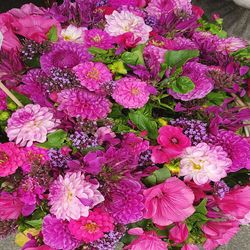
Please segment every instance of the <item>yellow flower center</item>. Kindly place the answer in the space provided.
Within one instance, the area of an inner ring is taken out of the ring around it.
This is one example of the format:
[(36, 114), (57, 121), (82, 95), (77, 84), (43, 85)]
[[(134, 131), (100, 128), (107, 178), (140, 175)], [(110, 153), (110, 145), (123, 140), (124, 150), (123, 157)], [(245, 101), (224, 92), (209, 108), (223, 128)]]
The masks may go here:
[(134, 95), (138, 95), (140, 92), (138, 88), (132, 88), (131, 93)]
[(84, 227), (89, 233), (93, 233), (97, 231), (99, 228), (99, 226), (94, 222), (89, 222), (88, 224), (87, 222), (84, 226)]
[(196, 170), (201, 170), (202, 166), (201, 168), (201, 165), (197, 164), (193, 162), (192, 161), (193, 167), (193, 169)]
[(95, 42), (101, 42), (102, 38), (101, 39), (100, 35), (97, 35), (91, 39)]
[(0, 154), (0, 164), (3, 164), (8, 161), (9, 157), (8, 156), (5, 152), (1, 151)]
[(87, 74), (87, 77), (95, 80), (99, 80), (100, 74), (100, 73), (97, 68), (94, 67), (94, 68), (90, 70)]

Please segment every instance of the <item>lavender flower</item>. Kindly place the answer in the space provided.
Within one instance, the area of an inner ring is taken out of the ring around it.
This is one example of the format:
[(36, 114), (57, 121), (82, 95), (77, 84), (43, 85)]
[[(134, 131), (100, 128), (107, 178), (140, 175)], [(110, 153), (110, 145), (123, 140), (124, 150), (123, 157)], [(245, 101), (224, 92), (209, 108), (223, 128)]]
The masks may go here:
[(85, 148), (95, 147), (98, 146), (98, 141), (96, 137), (87, 135), (87, 134), (81, 131), (75, 131), (74, 134), (70, 135), (70, 140), (72, 141), (72, 145), (78, 149)]
[(224, 181), (218, 181), (220, 182), (216, 182), (214, 186), (214, 191), (215, 195), (219, 197), (220, 199), (224, 198), (225, 194), (228, 193), (230, 189), (229, 188)]
[(58, 168), (63, 169), (67, 168), (67, 161), (71, 160), (71, 157), (69, 155), (65, 155), (60, 152), (60, 150), (50, 149), (48, 153), (50, 159), (50, 163), (53, 168)]

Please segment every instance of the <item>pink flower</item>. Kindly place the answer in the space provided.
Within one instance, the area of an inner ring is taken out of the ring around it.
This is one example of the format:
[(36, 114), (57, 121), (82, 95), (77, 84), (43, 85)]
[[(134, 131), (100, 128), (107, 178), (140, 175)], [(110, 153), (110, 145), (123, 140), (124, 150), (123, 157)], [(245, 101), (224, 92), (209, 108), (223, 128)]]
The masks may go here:
[(53, 131), (56, 126), (57, 126), (58, 122), (54, 119), (53, 114), (47, 107), (42, 107), (38, 105), (29, 104), (13, 113), (11, 117), (8, 121), (8, 123), (6, 131), (10, 141), (15, 140), (16, 144), (20, 144), (22, 146), (26, 146), (24, 145), (31, 146), (35, 142), (44, 143), (47, 139), (47, 134)]
[(227, 244), (236, 233), (240, 230), (238, 222), (234, 221), (209, 221), (209, 222), (202, 226), (203, 233), (204, 232), (207, 239), (204, 245), (203, 246), (205, 250), (211, 250), (216, 249), (219, 245), (223, 245)]
[(186, 225), (187, 224), (181, 223), (176, 223), (176, 225), (174, 227), (170, 229), (169, 234), (169, 239), (175, 242), (176, 243), (181, 243), (185, 241), (188, 237), (188, 229)]
[(127, 32), (121, 35), (117, 36), (115, 40), (119, 47), (119, 49), (115, 52), (118, 54), (120, 54), (124, 49), (128, 49), (131, 48), (136, 47), (136, 46), (141, 40), (141, 38), (140, 37), (136, 38), (132, 32)]
[(116, 86), (112, 96), (116, 102), (123, 106), (123, 107), (131, 109), (132, 108), (140, 108), (142, 107), (148, 102), (150, 94), (147, 84), (147, 83), (133, 77), (124, 77), (116, 82)]
[(224, 214), (232, 216), (235, 218), (239, 219), (243, 219), (247, 214), (250, 210), (250, 186), (241, 187), (239, 186), (232, 189), (226, 194), (225, 195), (223, 199), (221, 199), (217, 198), (216, 201), (218, 206), (222, 211)]
[(199, 247), (195, 245), (191, 244), (187, 244), (185, 245), (180, 249), (183, 250), (199, 250)]
[(144, 7), (147, 1), (148, 0), (108, 0), (108, 4), (115, 8), (117, 8), (123, 5), (131, 6), (136, 7)]
[(0, 219), (3, 220), (7, 220), (18, 219), (22, 212), (23, 204), (16, 196), (9, 193), (2, 192), (1, 194), (0, 192)]
[(23, 249), (25, 250), (57, 250), (54, 248), (52, 248), (48, 246), (44, 245), (41, 246), (34, 247), (30, 247)]
[[(5, 93), (1, 90), (0, 91), (0, 110), (5, 110), (7, 107), (7, 97)], [(1, 50), (1, 46), (0, 44), (0, 48)]]
[(12, 174), (16, 172), (17, 168), (22, 166), (24, 159), (23, 155), (20, 150), (15, 144), (11, 142), (6, 142), (8, 143), (4, 143), (0, 144), (0, 177), (4, 177)]
[(57, 180), (56, 179), (50, 188), (49, 199), (49, 204), (51, 207), (50, 212), (55, 215), (57, 219), (64, 219), (68, 220), (72, 219), (77, 220), (82, 216), (88, 217), (89, 213), (89, 210), (98, 204), (105, 200), (102, 194), (97, 190), (100, 184), (95, 184), (88, 182), (85, 178), (84, 174), (81, 174), (81, 172), (73, 173), (68, 172), (64, 177), (60, 176)]
[(174, 222), (179, 222), (183, 221), (195, 212), (193, 205), (194, 195), (190, 188), (186, 186), (184, 182), (175, 177), (171, 177), (163, 183), (150, 188), (144, 191), (146, 212), (144, 217), (152, 219), (155, 224), (162, 226), (170, 225)]
[(180, 155), (185, 148), (190, 146), (191, 142), (189, 138), (183, 134), (182, 129), (182, 128), (171, 126), (167, 125), (169, 126), (164, 126), (159, 129), (159, 135), (157, 139), (157, 140), (160, 145), (161, 146), (158, 146), (152, 147), (152, 161), (156, 163), (163, 163), (168, 162), (173, 159)]
[(31, 3), (29, 4), (25, 4), (20, 7), (22, 8), (15, 8), (11, 9), (8, 13), (10, 13), (14, 16), (18, 18), (22, 18), (28, 15), (44, 15), (46, 10), (43, 8), (38, 7), (35, 5)]
[(93, 91), (99, 90), (100, 88), (103, 84), (112, 80), (112, 75), (110, 71), (107, 67), (107, 66), (102, 63), (98, 62), (94, 63), (95, 62), (85, 62), (74, 67), (73, 69), (82, 86), (86, 87), (88, 90)]
[(73, 220), (70, 221), (68, 227), (72, 235), (78, 240), (82, 241), (86, 243), (92, 242), (99, 239), (103, 237), (105, 232), (106, 233), (112, 231), (113, 231), (114, 227), (113, 223), (113, 219), (109, 214), (105, 212), (100, 209), (94, 209), (96, 210), (90, 212), (88, 217), (82, 217), (78, 220), (77, 221)]
[(192, 5), (192, 11), (199, 20), (203, 15), (204, 13), (204, 11), (201, 7), (194, 5)]

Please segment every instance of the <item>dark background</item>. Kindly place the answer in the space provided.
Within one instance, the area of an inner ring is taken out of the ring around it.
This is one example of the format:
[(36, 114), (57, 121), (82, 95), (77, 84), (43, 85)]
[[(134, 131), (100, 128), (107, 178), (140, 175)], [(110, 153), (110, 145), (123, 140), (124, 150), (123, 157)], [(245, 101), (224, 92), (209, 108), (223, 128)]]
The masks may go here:
[(13, 8), (18, 8), (22, 6), (23, 4), (28, 3), (33, 3), (38, 6), (45, 6), (45, 1), (43, 0), (0, 0), (0, 12), (5, 12)]

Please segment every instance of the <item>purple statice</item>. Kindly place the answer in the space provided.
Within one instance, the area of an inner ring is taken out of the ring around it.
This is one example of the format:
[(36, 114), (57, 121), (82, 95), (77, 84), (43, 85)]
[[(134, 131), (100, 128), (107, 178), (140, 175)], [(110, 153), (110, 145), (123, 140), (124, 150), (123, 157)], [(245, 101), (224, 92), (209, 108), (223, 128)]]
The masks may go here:
[(101, 90), (101, 92), (105, 92), (103, 93), (107, 95), (112, 95), (115, 89), (116, 85), (116, 81), (112, 81), (114, 80), (110, 81), (109, 81), (103, 84)]
[(226, 193), (228, 193), (230, 189), (224, 181), (218, 181), (220, 182), (216, 182), (214, 185), (214, 194), (220, 198), (221, 199), (223, 199)]
[(5, 221), (0, 220), (0, 239), (4, 239), (8, 237), (8, 236), (16, 231), (18, 226), (17, 225), (17, 221), (15, 220), (3, 220)]
[(76, 123), (74, 127), (75, 130), (79, 130), (85, 132), (87, 134), (95, 134), (98, 128), (97, 123), (96, 121), (91, 121), (83, 119), (79, 117), (77, 118), (76, 119)]
[(109, 188), (110, 192), (107, 192), (107, 197), (105, 197), (105, 206), (110, 212), (117, 223), (126, 224), (136, 222), (142, 219), (143, 217), (144, 203), (142, 191), (142, 187), (140, 183), (132, 179), (125, 178), (116, 183), (117, 184), (112, 183)]
[(78, 149), (82, 149), (96, 147), (98, 146), (98, 140), (97, 138), (93, 136), (89, 136), (89, 135), (81, 131), (75, 131), (74, 133), (70, 135), (70, 139), (72, 142), (72, 146), (76, 147)]
[(225, 152), (227, 152), (229, 158), (232, 160), (232, 164), (228, 171), (229, 172), (234, 172), (238, 171), (243, 168), (250, 169), (250, 143), (244, 138), (239, 135), (235, 134), (233, 131), (219, 130), (217, 134), (215, 135), (210, 135), (209, 138), (209, 144), (217, 146), (221, 146)]
[(50, 70), (50, 74), (48, 77), (44, 77), (42, 81), (44, 86), (49, 93), (52, 92), (58, 92), (64, 89), (69, 89), (74, 87), (78, 87), (80, 86), (80, 82), (77, 79), (74, 73), (69, 70), (70, 69), (53, 68)]
[(207, 140), (208, 136), (207, 131), (207, 125), (206, 123), (199, 120), (183, 118), (181, 117), (170, 121), (170, 125), (181, 127), (183, 129), (183, 133), (191, 140), (192, 144), (192, 145), (196, 145)]
[(108, 0), (98, 0), (96, 4), (96, 7), (101, 7), (107, 4), (108, 2)]
[(157, 17), (153, 15), (147, 15), (144, 20), (146, 25), (150, 26), (154, 28), (157, 24)]
[(71, 159), (70, 155), (66, 155), (61, 152), (61, 150), (51, 149), (48, 151), (48, 155), (50, 159), (50, 166), (53, 168), (58, 168), (63, 169), (67, 168), (67, 162), (71, 160)]
[(152, 155), (152, 150), (149, 149), (145, 151), (140, 154), (138, 162), (138, 166), (139, 170), (146, 168), (146, 167), (154, 165), (154, 164), (151, 159)]
[(50, 74), (51, 68), (70, 69), (71, 69), (82, 62), (89, 60), (91, 57), (86, 48), (82, 45), (77, 43), (71, 42), (61, 42), (54, 44), (51, 49), (50, 52), (43, 54), (40, 59), (41, 67), (44, 72), (45, 72), (49, 75)]

